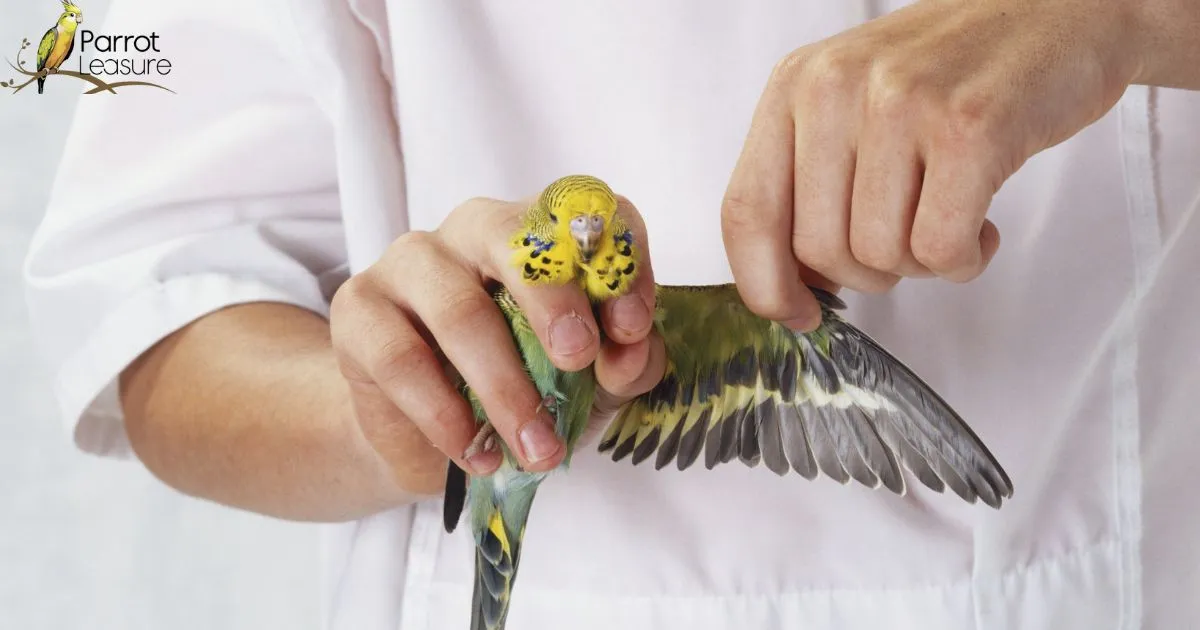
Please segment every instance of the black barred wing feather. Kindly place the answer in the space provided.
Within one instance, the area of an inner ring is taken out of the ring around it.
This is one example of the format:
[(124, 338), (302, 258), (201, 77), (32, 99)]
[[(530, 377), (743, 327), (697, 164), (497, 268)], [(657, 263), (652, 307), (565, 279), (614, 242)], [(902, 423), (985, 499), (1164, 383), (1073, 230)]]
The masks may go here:
[(1007, 474), (982, 442), (952, 408), (920, 378), (868, 336), (833, 312), (845, 306), (835, 295), (814, 289), (823, 305), (824, 322), (816, 332), (798, 335), (782, 325), (757, 317), (744, 306), (732, 285), (705, 287), (660, 287), (658, 325), (666, 343), (669, 360), (667, 374), (657, 387), (623, 407), (600, 442), (600, 451), (611, 452), (614, 461), (630, 458), (635, 465), (651, 458), (659, 470), (673, 462), (683, 471), (702, 457), (707, 468), (737, 459), (752, 467), (760, 463), (781, 476), (792, 470), (811, 480), (821, 472), (843, 484), (853, 480), (872, 488), (883, 486), (900, 495), (907, 491), (902, 466), (926, 486), (941, 493), (947, 486), (962, 499), (998, 508), (1014, 491)]

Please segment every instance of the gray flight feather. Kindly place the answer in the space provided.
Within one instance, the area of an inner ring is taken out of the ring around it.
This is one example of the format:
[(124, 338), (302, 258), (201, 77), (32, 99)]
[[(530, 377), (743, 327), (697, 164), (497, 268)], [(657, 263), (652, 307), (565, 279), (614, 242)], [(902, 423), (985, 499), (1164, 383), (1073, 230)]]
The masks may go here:
[(749, 312), (732, 285), (704, 287), (659, 287), (657, 324), (665, 342), (670, 365), (662, 383), (621, 409), (599, 446), (616, 461), (631, 457), (635, 464), (655, 455), (655, 468), (663, 468), (674, 460), (679, 471), (689, 468), (703, 454), (706, 469), (737, 459), (752, 467), (762, 463), (775, 474), (784, 475), (790, 470), (811, 480), (820, 472), (844, 485), (852, 479), (868, 487), (883, 487), (901, 496), (908, 488), (901, 468), (909, 470), (920, 483), (940, 493), (947, 487), (968, 503), (980, 501), (997, 509), (1013, 492), (1012, 482), (992, 454), (960, 416), (924, 381), (870, 337), (833, 312), (845, 306), (835, 295), (813, 289), (823, 307), (823, 325), (811, 334), (795, 333)]

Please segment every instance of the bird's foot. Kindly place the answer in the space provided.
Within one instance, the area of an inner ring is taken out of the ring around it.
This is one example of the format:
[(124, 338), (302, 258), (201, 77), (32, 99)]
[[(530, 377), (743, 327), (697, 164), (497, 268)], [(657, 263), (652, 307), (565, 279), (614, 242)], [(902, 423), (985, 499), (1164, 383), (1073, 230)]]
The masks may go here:
[(468, 459), (480, 453), (494, 450), (496, 447), (496, 430), (489, 424), (484, 424), (479, 429), (467, 448), (464, 452), (463, 459)]
[(544, 397), (535, 410), (535, 415), (538, 415), (544, 409), (553, 415), (557, 415), (559, 401), (557, 397), (551, 394)]

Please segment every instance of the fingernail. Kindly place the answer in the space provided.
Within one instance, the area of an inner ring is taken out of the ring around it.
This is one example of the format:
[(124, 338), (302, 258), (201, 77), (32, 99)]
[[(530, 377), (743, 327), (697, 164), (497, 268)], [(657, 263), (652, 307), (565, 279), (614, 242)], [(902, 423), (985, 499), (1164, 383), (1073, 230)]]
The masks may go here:
[(611, 313), (613, 326), (623, 331), (636, 334), (644, 331), (650, 325), (650, 312), (645, 302), (640, 295), (627, 295), (619, 298), (612, 304)]
[(560, 448), (561, 444), (551, 425), (548, 415), (543, 412), (538, 418), (526, 424), (519, 432), (519, 438), (525, 453), (525, 459), (531, 463), (535, 463), (549, 458), (555, 455)]
[(552, 323), (549, 332), (549, 340), (552, 353), (559, 355), (571, 355), (579, 352), (590, 345), (594, 335), (582, 318), (572, 313), (561, 316)]

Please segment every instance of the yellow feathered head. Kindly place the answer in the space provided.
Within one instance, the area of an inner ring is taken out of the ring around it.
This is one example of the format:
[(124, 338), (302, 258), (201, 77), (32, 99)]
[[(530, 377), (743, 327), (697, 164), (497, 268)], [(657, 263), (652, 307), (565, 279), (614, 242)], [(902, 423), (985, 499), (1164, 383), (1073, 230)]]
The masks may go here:
[(63, 14), (60, 16), (59, 23), (65, 22), (79, 24), (83, 21), (82, 10), (76, 5), (69, 0), (61, 0), (63, 7)]
[(606, 183), (594, 177), (581, 175), (563, 177), (551, 184), (542, 195), (542, 199), (555, 225), (555, 240), (561, 242), (572, 242), (577, 246), (580, 259), (587, 263), (606, 236), (610, 238), (617, 207), (616, 197)]

